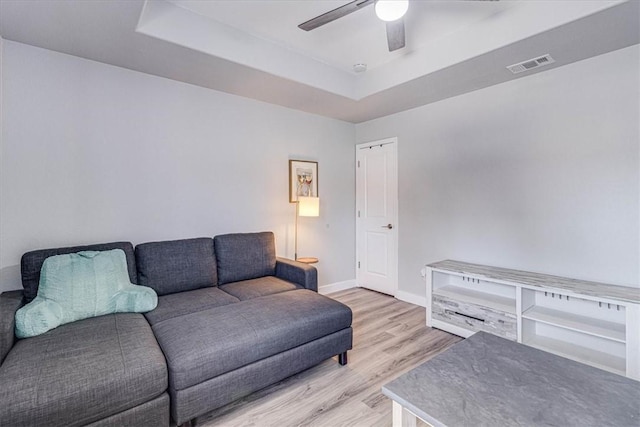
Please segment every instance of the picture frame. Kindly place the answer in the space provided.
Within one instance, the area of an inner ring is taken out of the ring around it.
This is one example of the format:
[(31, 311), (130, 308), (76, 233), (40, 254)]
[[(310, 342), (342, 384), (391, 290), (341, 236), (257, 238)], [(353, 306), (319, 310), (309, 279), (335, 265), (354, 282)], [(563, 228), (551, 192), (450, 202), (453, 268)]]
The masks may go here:
[(318, 192), (318, 162), (301, 160), (289, 160), (289, 203), (296, 203), (298, 200), (298, 196), (319, 197)]

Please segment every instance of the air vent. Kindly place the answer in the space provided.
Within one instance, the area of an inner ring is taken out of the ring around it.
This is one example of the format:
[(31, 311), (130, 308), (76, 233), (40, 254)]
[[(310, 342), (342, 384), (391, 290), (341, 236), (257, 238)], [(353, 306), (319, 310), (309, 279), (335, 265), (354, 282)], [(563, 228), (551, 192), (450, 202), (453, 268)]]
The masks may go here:
[(505, 67), (515, 74), (530, 70), (546, 65), (556, 62), (548, 53), (546, 55), (533, 59), (528, 60), (515, 64)]

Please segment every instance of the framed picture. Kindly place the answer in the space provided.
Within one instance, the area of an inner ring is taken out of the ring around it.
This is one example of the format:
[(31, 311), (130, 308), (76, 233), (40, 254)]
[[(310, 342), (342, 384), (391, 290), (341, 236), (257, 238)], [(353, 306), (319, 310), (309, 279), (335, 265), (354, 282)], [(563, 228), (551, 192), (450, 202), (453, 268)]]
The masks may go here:
[(297, 202), (299, 196), (318, 197), (318, 163), (313, 161), (293, 160), (289, 160), (289, 198), (290, 203)]

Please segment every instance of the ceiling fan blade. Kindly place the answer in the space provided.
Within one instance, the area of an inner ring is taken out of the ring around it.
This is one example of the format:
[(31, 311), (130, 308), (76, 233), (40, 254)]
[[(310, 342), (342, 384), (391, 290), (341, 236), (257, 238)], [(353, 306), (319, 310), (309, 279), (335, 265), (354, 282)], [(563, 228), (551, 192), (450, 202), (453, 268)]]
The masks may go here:
[(403, 18), (394, 21), (386, 22), (386, 27), (388, 46), (390, 53), (401, 48), (405, 47), (405, 31), (404, 22)]
[(374, 3), (374, 0), (356, 0), (330, 11), (316, 17), (297, 26), (302, 30), (309, 31), (319, 27), (340, 18), (356, 11), (364, 7)]

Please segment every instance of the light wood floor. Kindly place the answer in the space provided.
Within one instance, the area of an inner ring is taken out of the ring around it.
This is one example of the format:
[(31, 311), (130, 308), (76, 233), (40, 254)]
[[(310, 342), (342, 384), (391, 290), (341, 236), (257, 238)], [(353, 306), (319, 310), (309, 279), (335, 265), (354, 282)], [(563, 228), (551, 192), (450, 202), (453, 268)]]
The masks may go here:
[(331, 297), (351, 307), (353, 311), (353, 325), (354, 335), (353, 350), (348, 352), (348, 364), (340, 367), (335, 357), (325, 361), (319, 365), (197, 419), (196, 427), (257, 426), (262, 427), (311, 426), (333, 427), (346, 426), (377, 426), (382, 427), (391, 425), (391, 401), (381, 393), (381, 386), (436, 355), (461, 339), (442, 331), (425, 327), (425, 309), (372, 291), (357, 288), (330, 294)]

